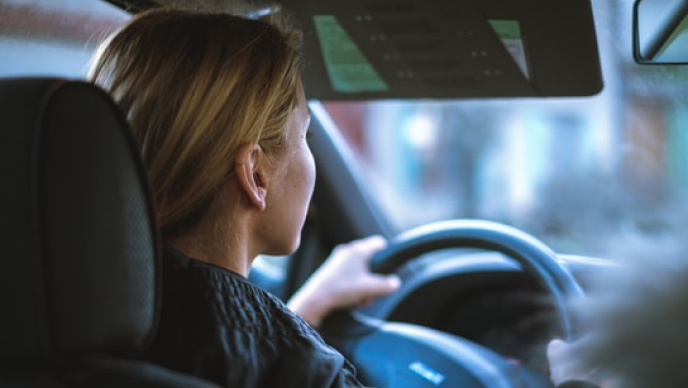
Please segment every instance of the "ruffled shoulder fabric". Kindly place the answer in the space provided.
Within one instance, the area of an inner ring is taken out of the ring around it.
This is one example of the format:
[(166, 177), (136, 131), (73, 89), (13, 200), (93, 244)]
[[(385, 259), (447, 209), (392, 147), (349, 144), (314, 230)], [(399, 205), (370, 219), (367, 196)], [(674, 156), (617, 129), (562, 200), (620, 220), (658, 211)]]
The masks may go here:
[(167, 246), (163, 259), (164, 267), (162, 309), (157, 338), (145, 358), (168, 368), (207, 379), (227, 387), (265, 388), (280, 387), (318, 388), (333, 387), (362, 387), (355, 377), (354, 369), (341, 354), (324, 342), (321, 337), (311, 326), (285, 306), (278, 298), (249, 282), (242, 276), (225, 269), (190, 258)]

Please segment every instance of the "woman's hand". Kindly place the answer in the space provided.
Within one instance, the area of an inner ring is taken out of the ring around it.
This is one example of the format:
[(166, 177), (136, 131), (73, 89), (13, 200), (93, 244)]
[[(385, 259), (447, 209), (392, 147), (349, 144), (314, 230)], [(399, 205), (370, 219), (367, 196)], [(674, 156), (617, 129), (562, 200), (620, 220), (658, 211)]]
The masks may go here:
[[(550, 378), (556, 386), (567, 387), (588, 387), (611, 388), (618, 386), (608, 377), (604, 377), (598, 369), (584, 370), (580, 362), (581, 352), (585, 349), (579, 348), (592, 338), (588, 337), (572, 343), (569, 343), (559, 339), (555, 339), (549, 342), (547, 348), (547, 356), (550, 369)], [(579, 384), (572, 384), (575, 382), (579, 382)]]
[(289, 301), (288, 306), (313, 326), (317, 327), (328, 314), (338, 309), (355, 307), (368, 303), (374, 298), (388, 294), (399, 288), (401, 281), (396, 275), (382, 275), (371, 273), (369, 266), (370, 260), (373, 254), (386, 246), (386, 240), (380, 236), (372, 236), (336, 246), (327, 260), (311, 276)]
[(547, 350), (547, 357), (550, 369), (550, 378), (555, 385), (559, 385), (566, 381), (573, 380), (585, 380), (589, 374), (580, 370), (576, 366), (576, 361), (570, 353), (570, 345), (565, 341), (558, 339), (554, 339), (548, 343)]

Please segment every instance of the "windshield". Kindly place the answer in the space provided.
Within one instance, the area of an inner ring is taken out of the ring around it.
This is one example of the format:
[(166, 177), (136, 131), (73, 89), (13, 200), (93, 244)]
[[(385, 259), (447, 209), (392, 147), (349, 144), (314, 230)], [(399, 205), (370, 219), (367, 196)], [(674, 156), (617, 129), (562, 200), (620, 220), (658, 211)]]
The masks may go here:
[(558, 252), (598, 256), (611, 235), (636, 233), (640, 236), (656, 236), (671, 232), (672, 218), (681, 214), (685, 206), (681, 200), (688, 183), (688, 163), (685, 150), (688, 145), (688, 71), (685, 67), (639, 66), (632, 61), (632, 2), (628, 0), (593, 1), (604, 82), (603, 91), (594, 97), (572, 98), (357, 102), (325, 102), (324, 105), (357, 155), (367, 175), (362, 179), (398, 232), (432, 221), (456, 218), (479, 218), (504, 222), (534, 234)]
[[(427, 101), (323, 102), (356, 155), (365, 175), (361, 176), (384, 214), (398, 232), (432, 221), (459, 218), (479, 218), (503, 222), (532, 233), (560, 253), (601, 256), (610, 236), (628, 232), (652, 238), (672, 232), (671, 225), (684, 214), (684, 198), (688, 187), (688, 130), (688, 69), (684, 66), (642, 66), (634, 63), (632, 55), (632, 0), (592, 0), (605, 88), (594, 97), (572, 98), (487, 99)], [(5, 59), (0, 62), (1, 76), (34, 75), (83, 76), (93, 49), (107, 34), (129, 18), (128, 14), (106, 3), (90, 0), (0, 0), (0, 49)]]

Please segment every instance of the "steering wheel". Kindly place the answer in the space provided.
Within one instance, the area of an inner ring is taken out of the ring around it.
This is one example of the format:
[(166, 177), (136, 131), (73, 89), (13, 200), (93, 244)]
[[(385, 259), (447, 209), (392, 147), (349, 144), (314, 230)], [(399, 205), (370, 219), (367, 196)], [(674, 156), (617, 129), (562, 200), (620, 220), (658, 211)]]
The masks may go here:
[[(541, 373), (533, 373), (506, 359), (489, 349), (466, 339), (419, 325), (379, 320), (365, 315), (360, 309), (350, 309), (331, 315), (323, 324), (320, 330), (326, 340), (346, 356), (356, 367), (362, 381), (367, 384), (387, 388), (420, 387), (499, 388), (532, 387), (552, 387), (548, 377)], [(567, 268), (560, 263), (553, 251), (535, 237), (507, 225), (484, 220), (452, 220), (428, 224), (408, 231), (391, 240), (387, 247), (372, 257), (371, 268), (376, 273), (392, 273), (410, 260), (426, 252), (453, 247), (481, 248), (504, 253), (520, 264), (525, 272), (535, 278), (550, 295), (557, 312), (563, 334), (568, 341), (574, 339), (572, 324), (566, 305), (568, 300), (584, 296), (583, 291)]]

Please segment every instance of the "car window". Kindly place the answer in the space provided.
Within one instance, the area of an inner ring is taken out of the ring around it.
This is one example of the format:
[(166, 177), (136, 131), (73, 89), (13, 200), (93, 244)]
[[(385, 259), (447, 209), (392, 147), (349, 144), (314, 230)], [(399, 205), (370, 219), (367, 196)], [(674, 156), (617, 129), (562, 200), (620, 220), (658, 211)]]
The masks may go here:
[(672, 232), (671, 224), (686, 208), (683, 200), (688, 182), (688, 161), (685, 156), (688, 145), (688, 70), (684, 67), (641, 66), (634, 63), (632, 53), (631, 0), (592, 0), (605, 85), (601, 93), (591, 97), (575, 98), (444, 100), (433, 101), (323, 102), (326, 108), (364, 167), (366, 185), (398, 232), (432, 221), (456, 218), (482, 218), (507, 223), (534, 234), (559, 252), (598, 256), (612, 236), (630, 233), (649, 238)]
[(0, 76), (61, 76), (73, 78), (83, 78), (86, 73), (89, 59), (99, 42), (110, 32), (129, 18), (129, 14), (105, 2), (88, 0), (0, 0), (0, 50), (2, 57), (0, 64)]

